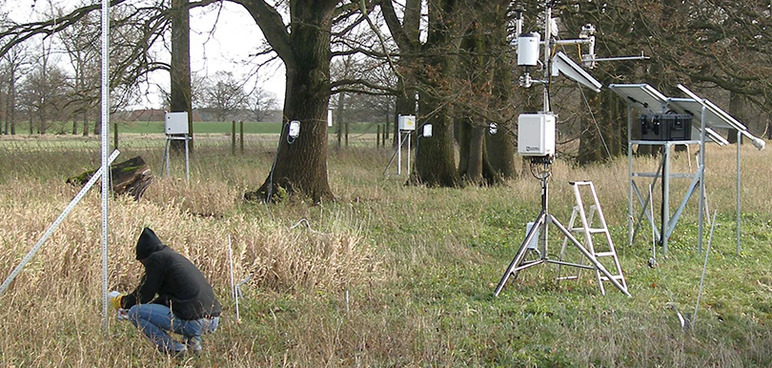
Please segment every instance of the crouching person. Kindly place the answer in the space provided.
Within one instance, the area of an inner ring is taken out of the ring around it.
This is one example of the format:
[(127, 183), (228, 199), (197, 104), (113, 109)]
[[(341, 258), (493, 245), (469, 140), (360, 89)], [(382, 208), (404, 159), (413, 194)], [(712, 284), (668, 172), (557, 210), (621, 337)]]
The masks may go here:
[[(143, 264), (145, 271), (139, 285), (131, 294), (119, 296), (113, 300), (114, 305), (123, 309), (128, 309), (128, 319), (154, 343), (160, 351), (178, 356), (188, 353), (198, 354), (202, 348), (202, 335), (214, 332), (218, 326), (221, 306), (208, 282), (198, 268), (186, 258), (162, 243), (150, 228), (144, 228), (136, 246), (136, 259)], [(170, 336), (170, 332), (182, 335), (184, 341), (177, 341)]]

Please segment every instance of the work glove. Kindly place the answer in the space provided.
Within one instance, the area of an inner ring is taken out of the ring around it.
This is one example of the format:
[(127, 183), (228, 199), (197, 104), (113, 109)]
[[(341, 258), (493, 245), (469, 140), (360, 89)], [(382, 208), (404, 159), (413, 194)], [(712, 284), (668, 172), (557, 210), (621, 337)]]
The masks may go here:
[(113, 308), (117, 310), (121, 308), (121, 301), (124, 296), (124, 295), (117, 291), (112, 291), (108, 294), (110, 302)]

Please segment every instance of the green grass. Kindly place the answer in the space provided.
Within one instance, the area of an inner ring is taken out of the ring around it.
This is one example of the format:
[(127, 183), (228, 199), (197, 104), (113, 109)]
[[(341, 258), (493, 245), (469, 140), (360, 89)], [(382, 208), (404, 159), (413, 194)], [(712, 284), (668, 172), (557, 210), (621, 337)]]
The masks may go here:
[[(127, 123), (121, 123), (118, 128), (120, 133), (139, 134), (163, 134), (164, 130), (164, 122), (129, 122)], [(193, 129), (194, 133), (209, 134), (230, 134), (232, 131), (232, 122), (193, 122)], [(257, 123), (251, 122), (244, 122), (244, 134), (278, 134), (282, 123), (270, 122), (261, 122)], [(236, 127), (236, 134), (240, 133), (240, 126), (237, 122)]]
[[(708, 148), (708, 195), (711, 211), (718, 211), (703, 293), (695, 327), (681, 330), (675, 310), (693, 314), (705, 254), (696, 253), (696, 206), (692, 200), (671, 238), (669, 255), (658, 253), (659, 268), (646, 267), (651, 252), (649, 235), (644, 231), (630, 246), (623, 241), (627, 236), (626, 157), (608, 165), (581, 169), (557, 162), (552, 183), (552, 212), (565, 223), (574, 200), (566, 181), (578, 178), (594, 180), (614, 237), (632, 297), (626, 297), (612, 287), (604, 297), (588, 271), (577, 281), (554, 282), (555, 268), (547, 265), (523, 271), (496, 298), (491, 295), (523, 237), (526, 223), (538, 215), (539, 184), (528, 175), (499, 187), (446, 189), (405, 186), (403, 178), (381, 175), (392, 152), (373, 148), (329, 150), (329, 180), (338, 201), (314, 207), (293, 201), (269, 206), (239, 202), (239, 195), (262, 184), (271, 166), (273, 144), (231, 156), (228, 145), (203, 145), (192, 162), (192, 186), (184, 185), (178, 160), (171, 169), (176, 178), (157, 178), (142, 201), (113, 201), (111, 220), (115, 247), (111, 255), (111, 286), (129, 288), (135, 284), (140, 270), (132, 257), (134, 238), (143, 223), (155, 224), (157, 233), (175, 247), (184, 249), (212, 280), (225, 308), (221, 330), (205, 338), (206, 352), (197, 359), (176, 361), (157, 354), (129, 323), (114, 323), (108, 339), (100, 333), (98, 193), (92, 193), (60, 230), (8, 295), (0, 296), (0, 365), (7, 366), (61, 365), (68, 366), (315, 366), (674, 367), (733, 366), (764, 367), (772, 365), (772, 246), (772, 215), (767, 194), (772, 188), (769, 180), (752, 173), (769, 171), (770, 152), (745, 150), (741, 255), (735, 255), (734, 222), (734, 172), (734, 148)], [(14, 266), (75, 192), (63, 185), (63, 179), (99, 161), (95, 150), (59, 148), (48, 151), (4, 151), (0, 156), (0, 207), (6, 219), (0, 223), (4, 244), (0, 259), (5, 270)], [(241, 322), (237, 324), (223, 249), (226, 234), (233, 234), (237, 279), (253, 273), (240, 304)], [(367, 247), (366, 257), (328, 274), (333, 258), (318, 257), (317, 251), (344, 243), (354, 235), (359, 239), (347, 253), (336, 253), (345, 260)], [(278, 263), (287, 262), (286, 254), (306, 254), (289, 268), (299, 273), (282, 280), (281, 268), (271, 268), (258, 261), (264, 249), (276, 244), (287, 245), (287, 251), (268, 255)], [(157, 173), (161, 151), (127, 147), (121, 158), (140, 153)], [(288, 228), (302, 218), (308, 219), (312, 231)], [(559, 251), (561, 236), (552, 232), (551, 255)], [(291, 283), (313, 274), (318, 282)], [(673, 197), (683, 189), (674, 180)], [(327, 239), (320, 244), (306, 239)]]
[[(120, 133), (140, 134), (162, 134), (164, 130), (163, 122), (130, 122), (126, 123), (120, 123), (118, 128)], [(193, 129), (194, 133), (199, 134), (231, 134), (233, 128), (231, 122), (194, 122)], [(279, 134), (281, 127), (281, 123), (273, 122), (244, 122), (244, 134)], [(375, 133), (377, 129), (374, 124), (366, 123), (351, 123), (349, 126), (349, 134)], [(240, 124), (236, 123), (236, 134), (240, 134)], [(335, 131), (333, 127), (328, 128), (331, 133)]]

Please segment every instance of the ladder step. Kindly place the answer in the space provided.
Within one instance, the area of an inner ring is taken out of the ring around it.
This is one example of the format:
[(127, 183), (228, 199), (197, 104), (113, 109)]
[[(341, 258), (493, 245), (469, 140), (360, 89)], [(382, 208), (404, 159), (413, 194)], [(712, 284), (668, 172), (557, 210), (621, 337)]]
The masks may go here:
[(558, 277), (555, 279), (560, 280), (571, 280), (578, 279), (578, 276), (574, 275), (572, 276), (568, 276)]
[(596, 252), (595, 255), (596, 259), (598, 257), (616, 256), (616, 252), (612, 251), (608, 251), (606, 252)]
[[(602, 228), (587, 228), (588, 232), (591, 234), (606, 233), (607, 231), (606, 229)], [(582, 227), (576, 227), (571, 229), (572, 232), (584, 232), (585, 229)]]
[[(624, 279), (623, 275), (612, 275), (612, 278), (617, 281), (622, 280)], [(600, 279), (603, 281), (608, 281), (609, 279), (609, 278), (605, 276), (601, 276)]]

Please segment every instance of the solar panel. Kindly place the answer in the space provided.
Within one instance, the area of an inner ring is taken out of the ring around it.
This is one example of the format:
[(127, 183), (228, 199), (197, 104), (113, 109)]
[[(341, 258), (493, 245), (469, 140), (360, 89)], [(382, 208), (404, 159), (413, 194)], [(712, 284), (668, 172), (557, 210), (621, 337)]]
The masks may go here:
[(667, 102), (667, 97), (654, 88), (647, 84), (611, 84), (609, 88), (638, 108), (650, 113), (662, 112), (664, 107)]
[(670, 109), (682, 114), (684, 113), (693, 115), (695, 125), (698, 124), (703, 117), (703, 106), (705, 106), (704, 115), (706, 127), (717, 129), (728, 129), (747, 130), (745, 126), (730, 115), (719, 108), (714, 104), (708, 100), (697, 101), (691, 98), (670, 98), (668, 106)]
[[(691, 98), (678, 100), (688, 100), (693, 102), (688, 103), (693, 110), (698, 110), (700, 114), (695, 113), (694, 116), (698, 119), (702, 117), (702, 106), (705, 105), (705, 114), (706, 126), (713, 128), (732, 129), (743, 131), (747, 130), (746, 126), (741, 123), (725, 111), (720, 108), (710, 101), (706, 99), (701, 98), (684, 86), (680, 84), (677, 87)], [(694, 108), (695, 104), (699, 106), (699, 108)]]
[(693, 116), (692, 124), (695, 131), (699, 132), (703, 113), (703, 104), (706, 108), (704, 114), (706, 126), (706, 134), (707, 138), (722, 146), (730, 143), (714, 130), (717, 129), (737, 129), (742, 131), (746, 130), (745, 126), (724, 111), (708, 100), (699, 98), (683, 86), (678, 86), (691, 98), (671, 98), (667, 97), (653, 87), (647, 84), (611, 84), (609, 88), (633, 105), (647, 113), (659, 113), (671, 110), (680, 114), (688, 114)]

